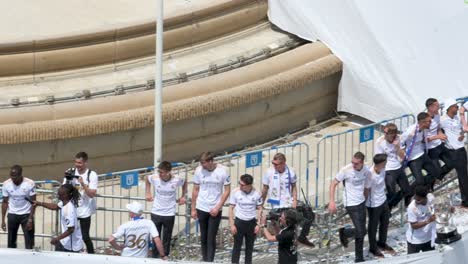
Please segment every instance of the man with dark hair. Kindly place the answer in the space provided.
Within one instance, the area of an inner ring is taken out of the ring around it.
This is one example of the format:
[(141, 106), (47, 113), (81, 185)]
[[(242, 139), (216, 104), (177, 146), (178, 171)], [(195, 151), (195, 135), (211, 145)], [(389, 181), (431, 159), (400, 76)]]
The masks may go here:
[(270, 242), (278, 242), (278, 264), (295, 264), (298, 260), (297, 245), (296, 240), (297, 242), (295, 231), (297, 223), (297, 216), (296, 212), (292, 208), (282, 212), (279, 219), (281, 229), (276, 225), (275, 235), (268, 230), (266, 226), (266, 217), (262, 217), (262, 225), (263, 233), (266, 239)]
[[(174, 176), (171, 174), (172, 166), (170, 162), (166, 161), (162, 161), (158, 166), (157, 173), (148, 176), (145, 181), (146, 193), (146, 201), (153, 201), (153, 205), (151, 213), (151, 219), (156, 227), (159, 234), (161, 234), (164, 248), (164, 255), (169, 256), (173, 228), (175, 220), (176, 210), (176, 204), (182, 205), (185, 204), (185, 197), (187, 190), (187, 184), (185, 180)], [(157, 258), (160, 256), (156, 246), (153, 250), (153, 257)], [(181, 192), (179, 198), (177, 198), (177, 191), (178, 187), (181, 187)], [(153, 196), (151, 193), (151, 185), (154, 189)]]
[(198, 219), (200, 227), (202, 258), (204, 262), (213, 262), (216, 248), (216, 237), (221, 219), (223, 206), (230, 194), (230, 176), (228, 172), (228, 168), (215, 162), (213, 154), (209, 152), (203, 152), (200, 157), (200, 165), (195, 170), (193, 181), (192, 200), (191, 215), (193, 219)]
[[(452, 170), (454, 166), (448, 150), (442, 142), (447, 140), (447, 136), (442, 132), (440, 125), (440, 117), (439, 112), (440, 106), (438, 101), (434, 98), (430, 98), (426, 100), (426, 104), (427, 112), (432, 118), (430, 126), (425, 132), (426, 139), (428, 152), (429, 157), (432, 159), (435, 165), (440, 172), (438, 179), (442, 180), (445, 175)], [(441, 167), (439, 160), (441, 160), (444, 162), (444, 166)]]
[[(366, 204), (369, 215), (368, 230), (369, 246), (369, 250), (375, 257), (385, 257), (380, 250), (381, 249), (390, 253), (394, 253), (394, 250), (386, 242), (387, 238), (387, 234), (390, 216), (390, 210), (387, 203), (385, 188), (385, 178), (386, 176), (385, 169), (387, 161), (387, 154), (376, 154), (373, 159), (374, 165), (370, 168), (371, 174), (370, 178), (367, 183), (365, 191), (367, 195)], [(377, 230), (379, 230), (379, 236), (378, 243), (376, 238), (377, 234)]]
[(262, 201), (261, 194), (255, 190), (252, 185), (253, 183), (253, 178), (250, 174), (245, 174), (240, 177), (239, 188), (236, 188), (231, 195), (230, 201), (229, 220), (232, 235), (234, 236), (234, 246), (233, 246), (231, 263), (239, 263), (241, 249), (243, 241), (245, 237), (245, 263), (248, 264), (252, 263), (252, 256), (255, 238), (259, 231), (262, 211)]
[(406, 233), (408, 250), (408, 254), (417, 253), (421, 251), (427, 251), (434, 250), (433, 232), (436, 227), (435, 221), (436, 217), (433, 213), (432, 202), (433, 198), (434, 198), (432, 194), (428, 194), (427, 187), (420, 185), (415, 187), (415, 193), (413, 201), (410, 204), (407, 209), (407, 216), (409, 224)]
[[(10, 179), (6, 180), (3, 184), (2, 192), (3, 196), (2, 207), (2, 218), (1, 227), (3, 231), (6, 231), (8, 227), (8, 248), (17, 248), (17, 235), (20, 224), (24, 235), (25, 247), (27, 249), (32, 249), (34, 246), (34, 219), (35, 207), (30, 203), (36, 200), (35, 182), (22, 176), (22, 167), (18, 165), (13, 165), (10, 170)], [(5, 217), (8, 209), (8, 226), (5, 224)]]
[[(387, 193), (387, 202), (390, 210), (399, 203), (402, 198), (405, 197), (405, 206), (408, 206), (411, 200), (412, 194), (408, 180), (401, 162), (404, 158), (405, 152), (400, 147), (400, 137), (398, 134), (398, 129), (396, 125), (392, 123), (385, 124), (384, 130), (384, 134), (375, 141), (374, 154), (387, 154), (387, 162), (385, 168), (385, 182)], [(400, 185), (400, 189), (397, 193), (396, 184)]]
[(353, 237), (355, 238), (355, 262), (364, 262), (363, 247), (364, 239), (366, 232), (366, 226), (365, 222), (366, 218), (365, 199), (364, 190), (372, 174), (364, 164), (365, 155), (361, 152), (356, 152), (353, 156), (351, 163), (342, 168), (336, 176), (330, 185), (330, 201), (328, 207), (330, 213), (333, 214), (338, 210), (336, 209), (335, 196), (336, 188), (342, 181), (344, 186), (343, 197), (343, 202), (347, 212), (351, 219), (354, 226), (354, 228), (348, 229), (341, 228), (339, 232), (341, 244), (345, 247), (347, 247), (347, 239)]
[[(404, 165), (408, 165), (415, 179), (415, 185), (424, 185), (432, 189), (436, 178), (439, 178), (440, 171), (429, 157), (427, 153), (427, 148), (425, 130), (429, 128), (431, 123), (431, 119), (430, 115), (424, 112), (420, 112), (417, 117), (417, 124), (408, 127), (402, 135), (400, 139), (401, 148), (405, 150), (405, 154)], [(423, 174), (422, 169), (426, 170), (427, 174), (425, 177)]]
[(96, 172), (88, 168), (88, 154), (85, 152), (79, 152), (75, 155), (74, 168), (68, 170), (68, 172), (73, 173), (75, 177), (71, 180), (64, 179), (63, 183), (69, 183), (78, 188), (81, 195), (79, 206), (76, 211), (82, 234), (82, 237), (87, 249), (87, 254), (94, 254), (94, 247), (89, 233), (91, 224), (91, 216), (96, 213), (96, 198), (98, 186), (98, 177)]

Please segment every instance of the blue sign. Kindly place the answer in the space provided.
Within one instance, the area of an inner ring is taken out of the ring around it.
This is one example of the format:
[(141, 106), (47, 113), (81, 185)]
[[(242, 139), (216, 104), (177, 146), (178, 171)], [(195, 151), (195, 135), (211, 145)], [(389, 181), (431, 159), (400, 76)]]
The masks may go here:
[(260, 150), (259, 152), (255, 152), (246, 154), (246, 168), (254, 167), (257, 166), (261, 165), (262, 161), (262, 153)]
[(138, 176), (138, 172), (131, 172), (127, 173), (121, 174), (121, 187), (126, 189), (130, 189), (133, 186), (138, 186), (138, 182), (139, 178)]
[(360, 131), (360, 143), (363, 143), (374, 139), (374, 127), (367, 127), (365, 128), (361, 128)]

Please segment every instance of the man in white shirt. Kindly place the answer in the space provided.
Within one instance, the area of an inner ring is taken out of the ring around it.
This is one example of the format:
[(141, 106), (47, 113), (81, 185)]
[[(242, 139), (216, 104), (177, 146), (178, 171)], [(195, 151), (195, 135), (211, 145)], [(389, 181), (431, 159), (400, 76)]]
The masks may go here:
[[(398, 129), (396, 125), (392, 123), (385, 124), (384, 130), (384, 134), (375, 141), (374, 154), (387, 154), (387, 162), (385, 168), (385, 181), (387, 193), (387, 202), (390, 210), (399, 203), (402, 198), (405, 197), (405, 206), (408, 206), (412, 197), (412, 191), (408, 181), (408, 179), (400, 160), (404, 160), (405, 152), (400, 147), (400, 137), (398, 134)], [(396, 184), (400, 185), (400, 189), (397, 193)]]
[(344, 186), (343, 195), (343, 202), (347, 212), (351, 219), (354, 226), (354, 229), (346, 229), (342, 228), (339, 230), (340, 234), (340, 240), (343, 246), (347, 247), (347, 239), (351, 237), (355, 237), (355, 262), (364, 262), (363, 249), (364, 238), (366, 233), (366, 221), (365, 197), (364, 190), (370, 177), (371, 173), (364, 163), (365, 155), (361, 152), (357, 152), (353, 155), (352, 162), (341, 169), (332, 182), (330, 186), (330, 201), (328, 207), (330, 213), (333, 214), (337, 212), (336, 207), (335, 196), (336, 188), (342, 181)]
[[(435, 179), (439, 178), (440, 171), (427, 154), (427, 149), (425, 132), (430, 126), (432, 120), (428, 113), (422, 112), (417, 115), (417, 121), (418, 123), (408, 127), (406, 131), (401, 135), (400, 140), (401, 148), (405, 148), (405, 156), (404, 165), (408, 165), (415, 179), (414, 186), (424, 185), (432, 189)], [(425, 177), (423, 174), (422, 169), (426, 170), (427, 174)]]
[(433, 242), (436, 225), (435, 222), (436, 217), (433, 213), (432, 202), (430, 201), (426, 186), (416, 186), (414, 198), (407, 209), (408, 227), (406, 233), (408, 252), (408, 254), (417, 253), (421, 251), (425, 252), (426, 251), (434, 250)]
[[(453, 169), (454, 165), (450, 157), (449, 151), (442, 142), (447, 140), (447, 136), (442, 132), (440, 125), (440, 117), (439, 113), (440, 107), (439, 102), (434, 98), (428, 98), (425, 104), (427, 109), (427, 113), (432, 117), (430, 128), (426, 130), (426, 135), (428, 154), (440, 172), (438, 179), (442, 180), (446, 174), (450, 172)], [(439, 160), (441, 160), (444, 162), (444, 166), (441, 167)]]
[[(134, 202), (126, 205), (131, 221), (128, 222), (118, 227), (117, 231), (109, 237), (108, 242), (116, 249), (121, 251), (121, 256), (128, 257), (135, 257), (144, 258), (148, 257), (148, 250), (150, 242), (154, 240), (154, 244), (159, 252), (161, 259), (166, 260), (169, 258), (164, 254), (164, 250), (157, 229), (153, 222), (142, 217), (143, 209), (142, 203)], [(118, 244), (116, 240), (121, 237), (124, 237), (124, 244)]]
[[(369, 215), (368, 230), (369, 246), (369, 250), (375, 257), (384, 257), (381, 251), (382, 250), (392, 253), (395, 251), (386, 242), (387, 238), (387, 234), (390, 216), (390, 210), (387, 203), (387, 199), (385, 189), (385, 178), (386, 176), (385, 169), (387, 162), (387, 154), (376, 154), (373, 159), (374, 165), (370, 168), (371, 174), (364, 191), (367, 193), (366, 205)], [(378, 228), (379, 232), (379, 238), (377, 243), (376, 237)]]
[[(174, 176), (171, 174), (172, 166), (170, 162), (166, 161), (162, 161), (158, 166), (158, 173), (148, 176), (145, 183), (146, 189), (146, 201), (153, 201), (153, 205), (151, 214), (151, 218), (162, 238), (164, 249), (164, 255), (169, 256), (173, 228), (175, 220), (176, 210), (176, 204), (182, 205), (185, 204), (185, 197), (187, 190), (187, 185), (185, 180)], [(159, 258), (159, 251), (154, 247), (153, 252), (153, 258)], [(181, 188), (180, 197), (177, 199), (177, 191), (179, 187)], [(151, 185), (154, 189), (154, 197), (151, 193)]]
[(94, 247), (89, 232), (91, 224), (91, 217), (96, 211), (96, 198), (98, 186), (98, 177), (96, 172), (89, 169), (88, 166), (88, 154), (85, 152), (80, 152), (75, 155), (74, 168), (67, 170), (66, 174), (70, 172), (73, 176), (64, 177), (64, 183), (68, 183), (78, 188), (81, 195), (81, 197), (77, 211), (78, 219), (80, 223), (83, 240), (86, 245), (88, 255), (89, 254), (94, 254)]
[(222, 209), (230, 193), (230, 176), (228, 172), (228, 168), (220, 164), (214, 163), (214, 155), (209, 152), (203, 152), (200, 157), (200, 165), (196, 168), (193, 179), (192, 201), (191, 214), (192, 218), (198, 219), (200, 227), (201, 243), (202, 259), (206, 262), (213, 262), (216, 248), (216, 238), (222, 215)]
[(240, 177), (239, 183), (240, 187), (235, 189), (231, 195), (230, 201), (229, 218), (231, 233), (234, 237), (234, 244), (233, 246), (231, 263), (239, 263), (241, 249), (243, 241), (245, 237), (245, 264), (252, 264), (252, 256), (255, 238), (259, 231), (262, 211), (262, 201), (261, 194), (254, 189), (252, 185), (253, 183), (253, 178), (250, 174), (245, 174)]
[(468, 183), (467, 160), (467, 153), (465, 148), (464, 133), (468, 131), (463, 129), (463, 126), (461, 120), (464, 119), (464, 111), (461, 111), (459, 116), (457, 103), (454, 99), (450, 99), (445, 102), (446, 113), (441, 120), (441, 127), (448, 138), (445, 142), (446, 149), (449, 149), (450, 156), (456, 170), (459, 183), (459, 187), (462, 200), (462, 207), (468, 207)]
[(13, 165), (10, 170), (10, 179), (9, 179), (3, 183), (2, 193), (3, 197), (2, 208), (2, 218), (1, 227), (3, 231), (7, 231), (7, 226), (5, 223), (5, 216), (8, 209), (8, 248), (17, 248), (17, 234), (20, 224), (24, 235), (25, 247), (27, 249), (32, 249), (34, 246), (34, 218), (35, 208), (30, 204), (36, 200), (35, 183), (31, 180), (22, 176), (22, 167), (18, 165)]

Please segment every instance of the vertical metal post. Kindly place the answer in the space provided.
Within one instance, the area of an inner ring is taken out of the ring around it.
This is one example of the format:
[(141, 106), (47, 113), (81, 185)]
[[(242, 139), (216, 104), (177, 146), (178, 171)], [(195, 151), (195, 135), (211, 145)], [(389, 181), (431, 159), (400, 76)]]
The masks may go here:
[(161, 160), (162, 156), (162, 75), (163, 39), (163, 10), (164, 6), (163, 4), (164, 0), (156, 0), (157, 3), (156, 8), (156, 55), (155, 53), (156, 61), (155, 86), (155, 91), (154, 95), (155, 99), (154, 116), (154, 160), (153, 164), (155, 168)]

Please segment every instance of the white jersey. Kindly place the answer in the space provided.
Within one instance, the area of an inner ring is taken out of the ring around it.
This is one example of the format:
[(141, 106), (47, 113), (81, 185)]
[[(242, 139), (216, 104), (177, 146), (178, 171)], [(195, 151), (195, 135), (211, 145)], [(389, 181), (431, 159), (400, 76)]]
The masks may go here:
[[(90, 216), (96, 212), (96, 198), (91, 198), (87, 195), (82, 187), (79, 182), (75, 177), (72, 181), (72, 185), (78, 188), (79, 192), (80, 192), (81, 196), (79, 203), (79, 207), (77, 209), (78, 218), (86, 218)], [(89, 168), (82, 174), (79, 173), (77, 168), (74, 175), (82, 177), (85, 185), (88, 185), (88, 189), (98, 190), (98, 177), (96, 171), (91, 171), (89, 174), (89, 181), (88, 178), (88, 174)], [(64, 179), (63, 183), (66, 183), (66, 180)]]
[(249, 193), (244, 192), (237, 187), (231, 195), (230, 200), (230, 204), (234, 206), (235, 217), (245, 221), (248, 221), (256, 218), (257, 206), (262, 206), (262, 199), (261, 194), (254, 189)]
[(340, 182), (343, 182), (344, 184), (343, 198), (344, 206), (353, 206), (361, 204), (365, 201), (364, 190), (365, 186), (368, 185), (368, 181), (370, 177), (371, 173), (365, 165), (360, 171), (357, 171), (353, 168), (351, 163), (341, 169), (339, 173), (336, 175), (335, 179)]
[(435, 222), (428, 224), (421, 228), (417, 229), (413, 229), (410, 223), (422, 222), (428, 220), (431, 216), (433, 212), (432, 203), (433, 198), (431, 198), (432, 194), (428, 194), (427, 199), (428, 200), (426, 205), (417, 205), (414, 199), (410, 204), (407, 209), (408, 227), (406, 234), (407, 241), (413, 244), (421, 244), (429, 242), (433, 237), (435, 230), (436, 226)]
[(154, 223), (150, 220), (145, 219), (141, 218), (134, 218), (133, 220), (126, 223), (120, 226), (117, 230), (112, 236), (117, 239), (123, 236), (124, 238), (124, 248), (122, 251), (121, 256), (134, 257), (141, 257), (143, 258), (148, 256), (148, 252), (149, 244), (153, 239), (159, 236), (158, 232)]
[(367, 183), (366, 188), (371, 190), (370, 191), (366, 201), (366, 206), (369, 207), (374, 208), (382, 205), (386, 200), (385, 177), (385, 170), (381, 170), (380, 173), (375, 172), (374, 166), (370, 168), (371, 175)]
[[(294, 185), (297, 181), (297, 177), (293, 168), (286, 166), (285, 171), (280, 173), (273, 168), (269, 168), (264, 175), (262, 180), (262, 184), (268, 186), (268, 197), (267, 202), (271, 204), (272, 208), (287, 208), (292, 206), (293, 201), (292, 192), (291, 193), (293, 183)], [(274, 201), (278, 200), (278, 202)]]
[(152, 210), (153, 214), (161, 216), (175, 216), (176, 212), (177, 189), (184, 184), (184, 180), (173, 176), (167, 181), (164, 181), (156, 174), (149, 176), (148, 180), (154, 188), (153, 198), (154, 198)]
[(193, 180), (194, 184), (199, 185), (199, 192), (198, 197), (196, 203), (196, 209), (198, 209), (205, 212), (209, 212), (220, 202), (222, 194), (224, 190), (224, 186), (231, 184), (230, 178), (227, 167), (226, 167), (218, 163), (216, 167), (213, 171), (209, 171), (202, 168), (202, 166), (198, 166), (195, 171)]
[[(385, 169), (386, 171), (395, 170), (396, 170), (402, 167), (398, 152), (400, 150), (400, 146), (395, 146), (394, 144), (390, 143), (386, 140), (384, 136), (380, 136), (376, 141), (374, 150), (374, 154), (386, 154), (387, 156), (387, 163)], [(400, 139), (399, 138), (398, 134), (395, 139), (396, 140)]]
[(60, 240), (60, 244), (61, 243), (65, 249), (75, 251), (75, 252), (80, 251), (83, 247), (82, 235), (80, 225), (77, 218), (77, 210), (74, 205), (72, 201), (70, 201), (65, 205), (61, 202), (58, 203), (58, 205), (61, 209), (60, 215), (61, 217), (61, 223), (62, 233), (66, 232), (69, 227), (74, 227), (74, 232), (70, 235)]
[(406, 153), (408, 153), (409, 149), (412, 148), (409, 156), (408, 161), (414, 160), (420, 157), (425, 153), (426, 149), (426, 143), (425, 145), (426, 140), (425, 131), (419, 131), (419, 125), (415, 124), (408, 127), (406, 131), (401, 135), (400, 140), (401, 148), (406, 147)]
[(463, 129), (462, 123), (461, 123), (459, 115), (455, 115), (454, 118), (450, 118), (447, 114), (442, 117), (441, 123), (441, 127), (444, 131), (444, 132), (447, 137), (447, 141), (446, 139), (445, 146), (449, 149), (451, 149), (456, 150), (464, 147), (464, 141), (458, 139), (462, 135)]
[[(426, 138), (428, 138), (437, 135), (439, 131), (440, 125), (440, 115), (437, 114), (432, 117), (431, 123), (429, 129), (427, 129), (425, 130), (426, 134)], [(443, 142), (439, 139), (438, 139), (430, 141), (428, 139), (427, 141), (427, 147), (428, 149), (432, 149), (440, 145)]]
[(6, 180), (3, 184), (2, 193), (3, 197), (8, 197), (8, 213), (11, 214), (22, 215), (31, 213), (31, 204), (24, 198), (29, 198), (32, 196), (36, 195), (35, 186), (35, 182), (27, 178), (23, 177), (23, 181), (19, 186), (15, 185), (11, 179)]

